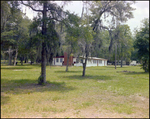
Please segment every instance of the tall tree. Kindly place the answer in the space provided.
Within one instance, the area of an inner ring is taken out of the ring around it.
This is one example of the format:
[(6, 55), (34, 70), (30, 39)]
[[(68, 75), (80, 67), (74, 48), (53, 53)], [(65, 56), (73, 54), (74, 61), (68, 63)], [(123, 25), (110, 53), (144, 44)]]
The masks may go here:
[(1, 1), (1, 32), (4, 32), (6, 24), (7, 21), (9, 16), (10, 16), (11, 12), (10, 3), (9, 5), (8, 1)]
[(134, 42), (134, 47), (138, 50), (137, 53), (138, 58), (141, 62), (142, 64), (142, 68), (146, 71), (144, 72), (148, 72), (149, 70), (149, 18), (146, 18), (142, 20), (142, 25), (140, 29), (138, 30), (137, 30), (136, 34), (135, 38), (136, 36), (135, 44)]
[(79, 18), (76, 14), (67, 12), (68, 16), (65, 20), (66, 24), (65, 25), (66, 29), (65, 27), (66, 30), (63, 30), (66, 32), (65, 41), (63, 45), (64, 51), (68, 52), (67, 53), (67, 60), (66, 71), (68, 71), (69, 59), (70, 56), (76, 52), (77, 43), (79, 35), (79, 25), (78, 21), (79, 23)]
[(134, 49), (133, 46), (133, 42), (132, 35), (130, 29), (128, 25), (120, 25), (119, 28), (120, 32), (118, 40), (118, 46), (119, 54), (118, 52), (119, 59), (117, 60), (121, 60), (121, 66), (122, 68), (122, 63), (123, 59), (129, 62), (131, 57), (131, 53)]
[(26, 32), (28, 28), (26, 26), (28, 25), (23, 23), (27, 20), (24, 20), (23, 22), (23, 15), (24, 15), (21, 11), (19, 7), (18, 8), (19, 4), (16, 2), (12, 1), (8, 4), (10, 4), (10, 11), (11, 13), (6, 23), (5, 29), (1, 34), (1, 39), (2, 37), (1, 43), (2, 49), (8, 48), (8, 47), (12, 46), (13, 49), (15, 49), (15, 58), (14, 65), (16, 65), (16, 61), (18, 53), (18, 48), (21, 43), (22, 45), (22, 40), (24, 39), (27, 34), (27, 32)]
[[(116, 36), (117, 38), (117, 34), (113, 34), (113, 31), (116, 27), (119, 22), (126, 22), (128, 19), (133, 18), (133, 13), (131, 12), (135, 9), (131, 7), (132, 3), (134, 3), (135, 2), (119, 1), (92, 1), (94, 2), (89, 2), (90, 6), (90, 9), (92, 16), (91, 22), (93, 29), (95, 32), (102, 29), (105, 29), (109, 31), (110, 39), (111, 39), (110, 42), (109, 51), (111, 51), (112, 45), (114, 38), (111, 36)], [(108, 18), (110, 19), (112, 20), (108, 20)], [(103, 24), (106, 23), (108, 24)]]
[(92, 51), (93, 47), (92, 48), (93, 36), (94, 33), (91, 27), (89, 26), (81, 26), (81, 30), (80, 28), (81, 32), (81, 34), (80, 38), (78, 42), (78, 46), (80, 47), (81, 53), (83, 57), (83, 69), (82, 76), (84, 77), (85, 76), (85, 72), (86, 68), (87, 60), (89, 56)]
[[(21, 2), (22, 4), (29, 7), (30, 8), (34, 11), (39, 12), (43, 13), (42, 14), (42, 32), (41, 30), (42, 36), (41, 35), (42, 45), (42, 49), (41, 56), (42, 60), (41, 65), (41, 75), (39, 79), (40, 79), (39, 84), (45, 84), (46, 82), (46, 36), (48, 32), (47, 31), (47, 21), (52, 20), (61, 21), (63, 14), (64, 13), (61, 7), (60, 7), (55, 3), (52, 1), (35, 1), (33, 2), (29, 1), (26, 3), (22, 1)], [(41, 9), (37, 9), (38, 5), (39, 6), (43, 7)]]

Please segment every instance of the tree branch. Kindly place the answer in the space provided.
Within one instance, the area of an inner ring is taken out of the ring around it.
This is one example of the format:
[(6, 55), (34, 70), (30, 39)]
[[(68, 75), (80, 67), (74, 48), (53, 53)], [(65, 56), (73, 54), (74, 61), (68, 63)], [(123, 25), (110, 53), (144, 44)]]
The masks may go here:
[(43, 10), (37, 10), (33, 8), (33, 7), (28, 4), (23, 3), (23, 1), (21, 1), (22, 4), (29, 7), (34, 11), (39, 12), (43, 12)]

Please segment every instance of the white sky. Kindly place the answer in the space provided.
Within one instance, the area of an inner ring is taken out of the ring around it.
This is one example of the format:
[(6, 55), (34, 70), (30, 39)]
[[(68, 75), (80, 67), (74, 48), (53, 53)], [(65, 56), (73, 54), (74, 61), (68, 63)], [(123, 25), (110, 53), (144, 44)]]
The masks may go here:
[[(136, 3), (131, 6), (134, 8), (136, 8), (136, 11), (135, 9), (133, 13), (134, 17), (134, 18), (128, 20), (128, 21), (125, 23), (129, 25), (132, 32), (133, 32), (134, 28), (139, 28), (141, 24), (141, 21), (145, 18), (149, 18), (149, 1), (136, 1)], [(73, 12), (77, 13), (80, 17), (81, 16), (82, 8), (82, 1), (72, 1), (72, 2), (65, 6), (65, 10), (70, 10), (68, 11)], [(37, 13), (28, 8), (23, 6), (22, 8), (24, 13), (25, 13), (25, 7), (26, 9), (26, 14), (30, 19), (34, 19), (32, 18), (37, 15)], [(56, 1), (59, 2), (60, 4), (60, 1)]]

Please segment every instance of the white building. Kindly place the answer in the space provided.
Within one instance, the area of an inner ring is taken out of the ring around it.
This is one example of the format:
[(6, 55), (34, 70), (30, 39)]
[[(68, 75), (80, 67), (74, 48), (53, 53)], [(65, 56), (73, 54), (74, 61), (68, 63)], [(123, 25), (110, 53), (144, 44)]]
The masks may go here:
[[(67, 56), (57, 56), (59, 57), (54, 57), (53, 60), (52, 65), (63, 66), (63, 65), (67, 65)], [(72, 56), (69, 58), (69, 65), (74, 65), (72, 64), (76, 63), (76, 58)]]
[[(86, 65), (87, 67), (94, 66), (107, 66), (107, 59), (94, 57), (88, 57), (87, 64)], [(74, 66), (83, 66), (82, 61), (84, 63), (85, 62), (85, 58), (81, 57), (80, 56), (81, 60), (79, 62), (74, 64)]]
[[(86, 65), (87, 67), (94, 66), (107, 66), (107, 59), (94, 57), (88, 57), (87, 64)], [(67, 64), (67, 53), (64, 53), (64, 56), (62, 56), (54, 57), (53, 60), (52, 65), (62, 66), (66, 66)], [(79, 66), (83, 66), (83, 64), (85, 61), (85, 57), (80, 56), (79, 58), (76, 58), (72, 56), (70, 56), (69, 61), (69, 65)]]

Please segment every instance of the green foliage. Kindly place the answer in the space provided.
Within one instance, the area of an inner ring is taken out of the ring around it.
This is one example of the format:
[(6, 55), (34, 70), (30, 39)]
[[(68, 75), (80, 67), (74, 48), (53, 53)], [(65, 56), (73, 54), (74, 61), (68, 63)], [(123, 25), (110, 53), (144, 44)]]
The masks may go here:
[[(30, 38), (29, 42), (30, 46), (30, 51), (31, 53), (33, 49), (35, 52), (36, 50), (36, 55), (34, 59), (39, 60), (41, 60), (41, 54), (42, 46), (42, 42), (45, 42), (46, 46), (45, 45), (46, 53), (47, 61), (50, 61), (51, 57), (50, 54), (54, 54), (58, 51), (59, 45), (59, 35), (55, 29), (55, 24), (54, 20), (47, 19), (46, 21), (47, 27), (47, 31), (45, 35), (46, 36), (42, 35), (42, 30), (41, 26), (42, 22), (42, 19), (39, 13), (38, 16), (34, 18), (32, 24), (30, 26)], [(32, 55), (30, 52), (30, 56), (32, 56)]]
[(138, 59), (141, 61), (143, 69), (145, 70), (145, 72), (149, 71), (149, 20), (150, 19), (146, 18), (142, 21), (142, 25), (140, 29), (138, 31), (137, 29), (136, 35), (136, 39), (134, 43), (134, 45), (135, 49), (139, 50), (137, 52)]
[[(107, 30), (110, 29), (114, 28), (116, 20), (117, 21), (122, 22), (126, 22), (128, 19), (133, 18), (133, 10), (135, 10), (135, 9), (131, 7), (132, 3), (133, 2), (121, 1), (91, 1), (93, 2), (89, 2), (90, 10), (92, 15), (92, 19), (90, 19), (94, 31), (97, 31), (101, 29), (106, 28)], [(104, 23), (106, 23), (109, 25), (104, 25)]]
[(62, 44), (63, 46), (63, 50), (68, 52), (69, 54), (74, 53), (76, 52), (77, 44), (79, 36), (79, 31), (80, 33), (79, 28), (79, 18), (76, 14), (67, 12), (68, 17), (65, 19), (65, 28), (64, 32), (66, 32), (65, 39), (64, 43)]
[(10, 8), (10, 13), (9, 18), (6, 24), (5, 29), (1, 34), (2, 41), (1, 39), (2, 47), (2, 49), (6, 49), (10, 46), (13, 46), (13, 48), (17, 48), (20, 44), (24, 44), (23, 43), (22, 41), (26, 39), (28, 35), (28, 27), (31, 22), (27, 17), (24, 17), (24, 15), (18, 7), (17, 3), (13, 2), (10, 2), (11, 7)]
[(5, 29), (6, 23), (8, 18), (11, 13), (10, 8), (11, 10), (10, 5), (8, 2), (9, 1), (1, 1), (1, 34)]
[(108, 48), (109, 46), (110, 41), (109, 36), (109, 32), (106, 30), (101, 30), (103, 31), (98, 31), (94, 34), (96, 35), (93, 35), (94, 40), (92, 44), (93, 44), (94, 47), (92, 48), (95, 50), (93, 50), (91, 55), (94, 56), (104, 58), (108, 58), (109, 56)]
[(133, 44), (132, 35), (130, 29), (128, 25), (121, 25), (123, 26), (119, 26), (118, 31), (119, 29), (119, 34), (117, 44), (118, 42), (118, 50), (120, 50), (117, 55), (119, 55), (120, 59), (122, 58), (129, 62), (130, 61), (131, 53), (134, 49), (133, 48)]

